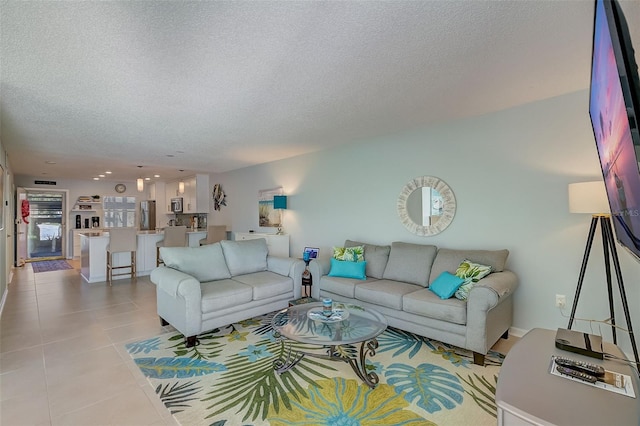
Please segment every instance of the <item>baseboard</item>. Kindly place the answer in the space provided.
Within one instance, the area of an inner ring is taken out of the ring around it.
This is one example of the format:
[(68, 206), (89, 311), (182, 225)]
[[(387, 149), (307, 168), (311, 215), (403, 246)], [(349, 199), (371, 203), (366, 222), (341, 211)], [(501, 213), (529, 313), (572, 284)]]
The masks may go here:
[[(3, 293), (2, 298), (0, 302), (0, 317), (1, 317), (7, 296), (8, 292), (8, 283)], [(11, 282), (10, 280), (9, 282)]]
[(510, 327), (509, 331), (509, 335), (511, 335), (515, 337), (519, 337), (520, 338), (524, 336), (529, 330), (512, 327)]

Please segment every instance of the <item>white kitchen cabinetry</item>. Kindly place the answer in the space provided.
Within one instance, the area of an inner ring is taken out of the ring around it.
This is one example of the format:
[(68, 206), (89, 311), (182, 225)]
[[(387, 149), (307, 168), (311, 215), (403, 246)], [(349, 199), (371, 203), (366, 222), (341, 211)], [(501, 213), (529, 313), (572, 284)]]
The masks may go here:
[(281, 235), (261, 233), (235, 233), (235, 241), (264, 238), (266, 239), (269, 255), (284, 257), (289, 257), (289, 235)]
[(173, 198), (180, 197), (178, 190), (178, 186), (179, 182), (175, 181), (176, 182), (167, 182), (165, 188), (165, 211), (169, 214), (174, 214), (171, 210), (171, 199)]
[(200, 174), (184, 179), (185, 185), (185, 191), (183, 195), (183, 213), (209, 213), (209, 175), (201, 174)]
[(71, 232), (73, 243), (72, 250), (70, 258), (79, 258), (81, 254), (81, 242), (80, 235), (81, 233), (94, 232), (100, 233), (104, 229), (100, 228), (82, 228), (80, 229), (72, 229)]
[(184, 186), (184, 193), (180, 194), (178, 189), (180, 181), (166, 182), (166, 209), (167, 213), (172, 213), (170, 204), (171, 198), (179, 197), (183, 199), (183, 214), (202, 213), (209, 213), (209, 175), (203, 174), (198, 174), (182, 179)]

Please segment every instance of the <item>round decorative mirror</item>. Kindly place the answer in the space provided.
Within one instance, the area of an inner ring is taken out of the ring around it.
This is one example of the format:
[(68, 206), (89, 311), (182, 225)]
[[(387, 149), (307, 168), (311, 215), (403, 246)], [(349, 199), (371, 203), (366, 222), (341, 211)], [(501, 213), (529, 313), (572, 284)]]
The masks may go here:
[(420, 236), (429, 236), (438, 234), (448, 227), (453, 220), (456, 209), (456, 201), (452, 190), (445, 182), (438, 178), (430, 176), (422, 176), (412, 180), (405, 185), (397, 201), (397, 210), (403, 225), (411, 232)]

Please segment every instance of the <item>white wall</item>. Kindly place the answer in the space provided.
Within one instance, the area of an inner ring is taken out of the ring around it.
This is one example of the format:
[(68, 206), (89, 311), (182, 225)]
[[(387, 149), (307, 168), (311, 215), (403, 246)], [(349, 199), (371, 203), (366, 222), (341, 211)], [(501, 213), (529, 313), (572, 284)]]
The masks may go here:
[[(298, 255), (306, 245), (320, 247), (322, 256), (328, 256), (331, 247), (350, 239), (383, 244), (399, 241), (429, 244), (450, 248), (489, 249), (510, 249), (508, 267), (520, 276), (520, 286), (516, 293), (514, 327), (523, 330), (539, 327), (554, 329), (567, 326), (568, 322), (554, 306), (556, 293), (567, 295), (567, 317), (573, 300), (591, 216), (568, 213), (567, 188), (568, 183), (602, 179), (588, 113), (588, 92), (582, 91), (480, 117), (453, 122), (414, 132), (365, 141), (316, 153), (212, 176), (211, 184), (222, 183), (229, 206), (209, 215), (209, 224), (226, 224), (234, 231), (274, 231), (258, 228), (257, 190), (282, 186), (289, 198), (283, 226), (291, 239), (291, 255)], [(436, 176), (448, 183), (457, 198), (457, 214), (449, 228), (435, 237), (418, 237), (411, 234), (401, 225), (396, 210), (396, 200), (403, 187), (411, 178), (422, 175)], [(604, 319), (608, 317), (601, 238), (598, 232), (577, 312), (578, 317)], [(637, 332), (640, 328), (640, 263), (619, 247), (619, 254), (633, 321)], [(619, 342), (627, 353), (631, 353), (628, 335), (619, 332)], [(618, 325), (626, 326), (616, 291)], [(593, 325), (593, 331), (609, 336), (608, 327)], [(573, 328), (590, 332), (589, 323), (579, 322)]]

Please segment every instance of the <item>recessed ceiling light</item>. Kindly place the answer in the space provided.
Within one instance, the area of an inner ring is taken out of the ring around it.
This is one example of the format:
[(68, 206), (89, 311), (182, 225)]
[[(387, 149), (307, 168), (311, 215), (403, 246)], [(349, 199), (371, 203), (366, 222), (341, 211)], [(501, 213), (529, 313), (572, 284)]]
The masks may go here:
[(100, 179), (99, 177), (94, 177), (93, 180), (97, 180), (96, 181)]
[(108, 174), (112, 174), (112, 172), (111, 171), (107, 171), (104, 173)]
[(161, 176), (159, 174), (155, 174), (154, 177), (154, 178), (158, 178)]
[(47, 161), (44, 163), (52, 165), (57, 164), (55, 161)]
[(172, 154), (168, 154), (165, 156), (172, 158), (175, 156)]
[(104, 178), (106, 176), (104, 174), (100, 174), (99, 176), (100, 178)]
[(152, 179), (148, 177), (145, 177), (146, 182), (147, 181), (150, 181)]

